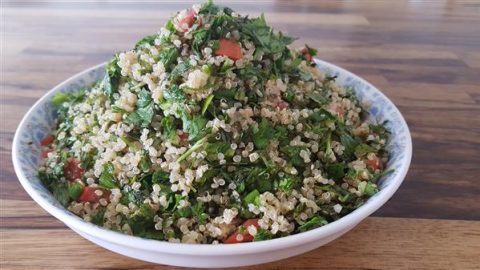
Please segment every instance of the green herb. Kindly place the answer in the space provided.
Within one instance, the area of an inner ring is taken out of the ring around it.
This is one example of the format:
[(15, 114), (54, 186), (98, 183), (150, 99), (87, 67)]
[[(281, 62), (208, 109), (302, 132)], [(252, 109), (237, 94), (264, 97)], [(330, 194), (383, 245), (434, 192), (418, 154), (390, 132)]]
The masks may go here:
[(284, 36), (281, 32), (277, 34), (273, 33), (272, 29), (267, 25), (263, 13), (260, 17), (251, 19), (242, 25), (242, 31), (249, 36), (255, 41), (256, 45), (260, 45), (262, 50), (263, 50), (267, 53), (272, 54), (283, 52), (286, 48), (286, 46), (292, 43), (295, 39), (291, 37)]
[(357, 145), (355, 149), (354, 153), (357, 158), (360, 158), (365, 156), (370, 153), (375, 153), (376, 151), (374, 148), (366, 144), (362, 143), (362, 144)]
[(160, 60), (163, 64), (167, 72), (168, 71), (169, 71), (171, 66), (176, 62), (178, 55), (179, 57), (179, 52), (177, 48), (173, 47), (169, 48), (166, 48), (161, 51), (160, 56)]
[(304, 232), (327, 224), (328, 223), (324, 218), (317, 216), (315, 216), (300, 226), (298, 227), (298, 231), (300, 232)]
[(189, 62), (187, 61), (179, 63), (178, 63), (171, 72), (170, 75), (170, 80), (173, 84), (174, 83), (178, 80), (189, 70), (190, 66)]
[(203, 104), (201, 112), (203, 116), (204, 115), (212, 101), (214, 97), (214, 95), (212, 94), (208, 96), (205, 100)]
[(177, 162), (181, 162), (182, 161), (188, 157), (195, 151), (202, 147), (205, 143), (207, 141), (208, 137), (205, 137), (199, 140), (190, 148), (177, 159)]
[(65, 102), (72, 103), (76, 103), (80, 102), (84, 99), (85, 95), (85, 91), (81, 90), (79, 91), (68, 93), (64, 93), (60, 92), (56, 93), (52, 99), (52, 104), (57, 107), (58, 107), (65, 103)]
[(169, 141), (175, 145), (179, 145), (179, 138), (177, 134), (177, 129), (174, 123), (175, 119), (173, 116), (165, 116), (161, 121), (162, 130), (164, 135)]
[(127, 111), (117, 106), (112, 106), (111, 109), (112, 112), (115, 113), (126, 113)]
[(170, 176), (169, 173), (162, 171), (158, 170), (154, 172), (152, 176), (152, 182), (155, 184), (166, 183), (170, 182), (169, 181)]
[[(44, 171), (40, 171), (38, 174), (39, 179), (42, 183), (63, 206), (66, 206), (69, 202), (70, 200), (69, 187), (68, 182), (59, 180), (55, 175), (49, 174)], [(63, 164), (62, 166), (62, 172), (63, 170)]]
[(196, 31), (195, 31), (193, 35), (193, 39), (192, 46), (193, 51), (198, 55), (202, 55), (201, 51), (204, 45), (209, 39), (209, 29), (200, 29)]
[(331, 137), (332, 133), (330, 132), (329, 132), (326, 139), (325, 144), (325, 157), (327, 161), (331, 161), (334, 160), (335, 155), (334, 153), (331, 145), (332, 141)]
[(139, 169), (143, 172), (149, 172), (151, 167), (151, 163), (148, 151), (144, 150), (142, 152), (142, 157), (139, 163)]
[(77, 182), (74, 183), (69, 185), (71, 186), (68, 187), (68, 193), (71, 199), (74, 200), (78, 199), (80, 196), (84, 188), (82, 184)]
[(318, 51), (318, 50), (311, 47), (306, 44), (305, 43), (305, 47), (310, 55), (313, 57), (317, 55)]
[(154, 113), (154, 105), (151, 97), (151, 93), (143, 88), (138, 95), (137, 106), (137, 110), (129, 114), (124, 120), (127, 124), (131, 124), (142, 127), (147, 127), (151, 123)]
[(273, 238), (272, 234), (267, 230), (263, 229), (259, 229), (258, 228), (257, 233), (254, 237), (253, 241), (261, 241), (268, 240)]
[(293, 176), (288, 175), (281, 178), (278, 184), (278, 189), (287, 193), (290, 193), (293, 189), (295, 186), (297, 182), (297, 179)]
[(358, 188), (359, 191), (369, 197), (373, 195), (378, 192), (378, 188), (376, 184), (368, 182), (363, 181), (359, 183)]
[(122, 196), (120, 200), (120, 204), (121, 203), (124, 205), (128, 205), (131, 203), (137, 204), (137, 205), (142, 203), (144, 200), (144, 194), (140, 191), (135, 190), (131, 189), (132, 190), (124, 191), (122, 192)]
[(325, 94), (324, 94), (317, 92), (309, 92), (305, 95), (309, 98), (315, 102), (319, 105), (322, 106), (328, 103), (329, 101)]
[(340, 135), (340, 139), (341, 143), (345, 148), (343, 152), (343, 156), (345, 160), (353, 160), (355, 157), (355, 151), (357, 147), (360, 143), (357, 139), (345, 132)]
[(64, 182), (65, 181), (61, 181), (57, 183), (52, 187), (52, 193), (55, 198), (64, 206), (67, 206), (70, 201), (69, 187), (68, 183)]
[(81, 165), (80, 166), (84, 169), (89, 169), (93, 166), (94, 162), (94, 156), (91, 154), (87, 152), (82, 152), (80, 156)]
[(335, 117), (329, 112), (323, 109), (319, 109), (321, 110), (315, 111), (309, 116), (309, 120), (310, 120), (315, 123), (323, 123), (323, 122), (335, 120)]
[(92, 217), (91, 222), (96, 225), (99, 226), (103, 226), (104, 222), (104, 218), (106, 210), (106, 208), (105, 207), (101, 207), (97, 210), (99, 211)]
[(271, 142), (272, 139), (274, 139), (275, 135), (272, 131), (273, 130), (273, 126), (271, 122), (265, 118), (262, 118), (261, 122), (259, 124), (257, 129), (254, 129), (253, 134), (253, 141), (255, 145), (258, 149), (265, 149), (267, 145)]
[(139, 48), (143, 47), (148, 44), (150, 45), (154, 45), (154, 42), (158, 35), (149, 35), (151, 36), (146, 36), (137, 42), (135, 46), (135, 49), (139, 49)]
[(112, 101), (113, 97), (113, 94), (118, 91), (119, 83), (120, 85), (121, 75), (121, 69), (118, 65), (119, 58), (117, 53), (114, 57), (107, 65), (106, 68), (106, 74), (104, 80), (103, 90), (107, 97), (109, 97)]
[(206, 207), (205, 206), (202, 202), (199, 202), (197, 203), (191, 207), (192, 211), (192, 216), (196, 218), (199, 225), (205, 225), (207, 221), (208, 217), (208, 216), (205, 212)]
[(52, 99), (52, 104), (57, 107), (63, 104), (63, 103), (68, 101), (69, 97), (67, 94), (61, 92), (57, 92)]
[(145, 232), (146, 228), (150, 228), (153, 227), (154, 223), (153, 219), (155, 214), (155, 212), (149, 204), (145, 203), (140, 205), (140, 206), (134, 213), (130, 215), (128, 220), (127, 220), (130, 227), (135, 234), (140, 234)]
[(313, 76), (310, 73), (302, 71), (299, 71), (300, 79), (303, 81), (311, 81), (313, 80)]
[(235, 153), (235, 149), (234, 151), (230, 146), (230, 144), (222, 141), (219, 141), (215, 142), (209, 142), (204, 148), (208, 156), (209, 160), (218, 160), (218, 153), (223, 153), (225, 157), (233, 157)]
[(334, 179), (338, 179), (336, 180), (342, 179), (345, 175), (345, 171), (346, 167), (344, 164), (340, 163), (337, 163), (333, 164), (328, 164), (326, 167), (326, 171), (329, 178)]
[(306, 149), (306, 147), (304, 146), (292, 146), (288, 145), (280, 148), (280, 151), (287, 156), (292, 165), (297, 166), (304, 166), (305, 164), (304, 160), (301, 156), (300, 158), (300, 153), (301, 151)]
[(99, 186), (109, 189), (117, 188), (118, 186), (117, 182), (115, 180), (113, 175), (114, 169), (113, 165), (111, 163), (107, 163), (103, 165), (102, 173), (99, 179)]
[(377, 183), (380, 178), (381, 180), (381, 178), (390, 174), (394, 172), (394, 170), (392, 169), (388, 170), (386, 170), (382, 172), (375, 174), (374, 175), (370, 181), (373, 183)]
[(181, 103), (185, 101), (186, 99), (186, 97), (184, 93), (177, 85), (173, 85), (168, 89), (164, 91), (164, 93), (163, 97), (166, 101), (171, 102), (176, 102)]
[(189, 140), (194, 140), (194, 141), (205, 135), (206, 131), (205, 127), (207, 122), (207, 118), (206, 120), (203, 116), (189, 116), (188, 114), (184, 113), (182, 117), (183, 129), (189, 136)]
[(334, 82), (336, 80), (337, 76), (335, 76), (327, 75), (325, 78), (325, 82)]
[(254, 189), (243, 198), (243, 201), (245, 205), (251, 204), (255, 204), (258, 199), (260, 194), (258, 190), (256, 189)]
[(137, 235), (144, 238), (158, 240), (165, 240), (165, 236), (163, 233), (163, 232), (156, 230), (146, 230), (141, 232), (140, 232), (135, 235)]

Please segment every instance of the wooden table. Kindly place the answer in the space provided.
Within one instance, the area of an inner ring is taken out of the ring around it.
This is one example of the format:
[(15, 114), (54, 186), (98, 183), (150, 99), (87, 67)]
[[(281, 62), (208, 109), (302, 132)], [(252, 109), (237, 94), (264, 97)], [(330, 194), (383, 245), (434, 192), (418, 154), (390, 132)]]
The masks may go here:
[[(412, 164), (405, 182), (394, 196), (384, 207), (343, 237), (326, 246), (297, 257), (251, 268), (263, 269), (480, 269), (480, 1), (431, 0), (419, 1), (281, 1), (247, 0), (228, 4), (242, 13), (256, 14), (265, 10), (269, 22), (278, 29), (300, 38), (296, 45), (306, 43), (319, 48), (319, 57), (348, 69), (365, 78), (384, 91), (402, 111), (412, 131), (414, 150)], [(4, 2), (2, 9), (1, 93), (0, 170), (1, 269), (170, 269), (121, 256), (98, 247), (80, 237), (36, 205), (22, 189), (12, 168), (11, 144), (15, 128), (28, 108), (50, 88), (73, 74), (110, 58), (114, 52), (130, 48), (142, 36), (156, 32), (170, 14), (189, 5), (172, 1), (161, 3), (110, 2), (96, 1), (67, 3), (63, 1), (13, 2)]]

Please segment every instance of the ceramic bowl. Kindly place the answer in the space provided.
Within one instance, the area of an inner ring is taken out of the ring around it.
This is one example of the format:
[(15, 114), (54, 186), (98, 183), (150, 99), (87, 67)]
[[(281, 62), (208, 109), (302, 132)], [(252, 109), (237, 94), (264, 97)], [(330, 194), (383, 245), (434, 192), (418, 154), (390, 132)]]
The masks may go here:
[(338, 76), (337, 81), (340, 85), (353, 87), (360, 101), (370, 104), (369, 110), (370, 116), (380, 121), (388, 120), (387, 126), (392, 134), (387, 146), (391, 155), (386, 169), (394, 169), (393, 173), (380, 180), (379, 185), (380, 191), (368, 200), (364, 205), (342, 218), (325, 226), (302, 233), (271, 240), (231, 245), (201, 245), (174, 243), (144, 239), (104, 229), (81, 219), (64, 208), (41, 183), (37, 177), (37, 170), (40, 160), (40, 140), (50, 133), (53, 127), (56, 113), (51, 104), (52, 97), (58, 92), (71, 92), (92, 84), (104, 75), (104, 64), (98, 65), (79, 73), (56, 86), (39, 99), (26, 114), (17, 129), (13, 143), (12, 155), (14, 167), (20, 183), (32, 198), (44, 209), (79, 234), (90, 241), (114, 252), (142, 260), (156, 263), (180, 266), (213, 268), (251, 265), (269, 262), (297, 255), (319, 247), (328, 243), (346, 233), (384, 204), (390, 199), (402, 182), (409, 168), (412, 152), (411, 138), (407, 124), (399, 111), (391, 101), (375, 87), (361, 78), (337, 66), (320, 60), (316, 60), (319, 69), (329, 74)]

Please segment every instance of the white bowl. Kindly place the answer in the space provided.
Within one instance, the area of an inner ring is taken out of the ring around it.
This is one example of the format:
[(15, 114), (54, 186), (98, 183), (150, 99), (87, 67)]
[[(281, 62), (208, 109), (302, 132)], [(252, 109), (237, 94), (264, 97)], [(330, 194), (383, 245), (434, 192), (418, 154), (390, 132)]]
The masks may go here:
[(228, 245), (204, 245), (184, 244), (144, 239), (107, 230), (85, 221), (71, 213), (58, 203), (48, 190), (44, 188), (37, 177), (37, 170), (40, 159), (40, 140), (52, 130), (56, 113), (50, 104), (55, 93), (75, 91), (81, 88), (92, 84), (104, 75), (104, 64), (98, 65), (82, 72), (57, 85), (34, 104), (24, 117), (17, 129), (13, 143), (12, 156), (15, 170), (21, 184), (31, 197), (44, 209), (83, 237), (109, 250), (131, 257), (150, 262), (179, 266), (212, 268), (223, 267), (244, 266), (269, 262), (297, 255), (319, 247), (341, 236), (379, 208), (391, 197), (401, 184), (409, 168), (412, 152), (411, 138), (407, 124), (401, 114), (391, 101), (372, 85), (359, 77), (341, 68), (323, 61), (316, 60), (319, 68), (326, 73), (338, 76), (337, 81), (340, 85), (353, 87), (360, 101), (370, 103), (370, 116), (380, 121), (388, 120), (387, 126), (391, 132), (391, 138), (388, 144), (390, 158), (386, 169), (395, 169), (394, 173), (390, 174), (379, 182), (380, 191), (368, 200), (364, 205), (342, 218), (325, 226), (302, 233), (266, 241)]

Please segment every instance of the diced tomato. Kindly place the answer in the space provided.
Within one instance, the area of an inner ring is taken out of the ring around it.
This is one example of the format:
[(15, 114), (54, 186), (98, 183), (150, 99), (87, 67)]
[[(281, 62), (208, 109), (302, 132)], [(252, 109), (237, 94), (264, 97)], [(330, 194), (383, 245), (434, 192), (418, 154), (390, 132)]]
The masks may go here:
[(242, 225), (244, 232), (242, 233), (239, 232), (239, 229), (228, 237), (224, 242), (226, 244), (233, 244), (245, 242), (249, 242), (253, 241), (254, 237), (248, 231), (248, 227), (254, 225), (258, 230), (260, 227), (258, 223), (258, 219), (247, 219)]
[(368, 167), (375, 171), (382, 168), (382, 165), (380, 159), (377, 157), (376, 157), (372, 159), (367, 159), (365, 162), (367, 166)]
[[(97, 203), (102, 198), (109, 200), (110, 195), (111, 191), (100, 188), (97, 188), (86, 186), (83, 190), (79, 198), (78, 199), (79, 202), (84, 202)], [(102, 192), (103, 193), (99, 196), (96, 192), (97, 190)]]
[(188, 146), (189, 142), (188, 137), (189, 139), (189, 134), (184, 132), (182, 134), (178, 135), (179, 139), (179, 145), (184, 146)]
[(197, 13), (193, 10), (192, 9), (188, 10), (185, 16), (179, 22), (179, 28), (184, 32), (188, 31), (188, 30), (194, 23), (195, 22)]
[(80, 167), (80, 163), (81, 164), (79, 160), (74, 158), (70, 158), (66, 160), (64, 167), (64, 174), (66, 178), (70, 181), (76, 181), (74, 180), (81, 178), (84, 174), (84, 170)]
[(276, 102), (275, 106), (281, 110), (289, 107), (289, 104), (286, 102), (280, 99), (280, 100)]
[(338, 106), (335, 108), (335, 112), (336, 111), (338, 116), (341, 117), (344, 115), (345, 111), (343, 108), (344, 107)]
[(179, 134), (179, 137), (181, 142), (185, 142), (188, 141), (188, 137), (189, 137), (188, 133), (183, 132), (180, 136)]
[(215, 55), (218, 55), (225, 56), (235, 61), (240, 59), (243, 57), (240, 44), (238, 42), (229, 40), (227, 39), (220, 39), (218, 48), (215, 52)]
[(45, 146), (50, 144), (54, 141), (55, 137), (54, 136), (50, 134), (51, 135), (48, 135), (44, 138), (42, 139), (40, 143), (41, 143), (42, 146)]
[(313, 58), (308, 49), (309, 48), (304, 47), (306, 48), (302, 48), (300, 51), (300, 53), (302, 53), (306, 59), (307, 60), (311, 62), (313, 59)]
[(41, 156), (42, 158), (46, 158), (48, 157), (48, 153), (52, 152), (55, 150), (48, 148), (41, 151)]

